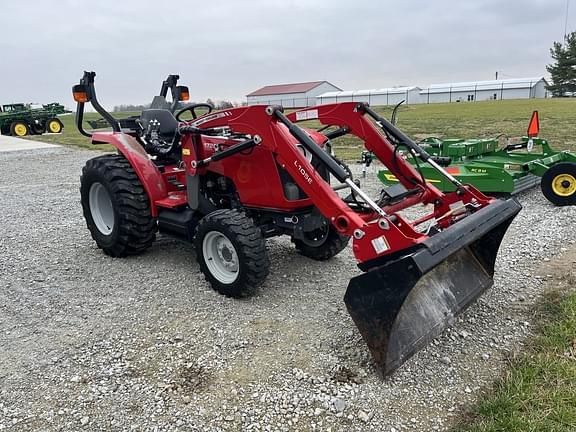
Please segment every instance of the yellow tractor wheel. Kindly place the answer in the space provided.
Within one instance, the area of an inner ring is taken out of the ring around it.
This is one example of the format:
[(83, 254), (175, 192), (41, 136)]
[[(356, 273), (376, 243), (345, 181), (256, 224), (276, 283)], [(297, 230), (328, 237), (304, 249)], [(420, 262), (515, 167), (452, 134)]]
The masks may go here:
[(541, 186), (544, 196), (555, 205), (563, 206), (570, 205), (576, 205), (576, 163), (568, 162), (562, 162), (554, 165), (548, 169), (542, 177)]
[(50, 133), (61, 133), (63, 128), (61, 121), (55, 118), (51, 118), (53, 119), (49, 119), (46, 123), (46, 131)]
[(13, 136), (22, 137), (29, 135), (30, 131), (29, 127), (26, 123), (19, 121), (15, 121), (17, 122), (12, 123), (10, 128), (12, 137)]
[(560, 174), (554, 178), (552, 184), (552, 188), (555, 194), (562, 196), (570, 196), (576, 193), (576, 179), (573, 175), (567, 174)]

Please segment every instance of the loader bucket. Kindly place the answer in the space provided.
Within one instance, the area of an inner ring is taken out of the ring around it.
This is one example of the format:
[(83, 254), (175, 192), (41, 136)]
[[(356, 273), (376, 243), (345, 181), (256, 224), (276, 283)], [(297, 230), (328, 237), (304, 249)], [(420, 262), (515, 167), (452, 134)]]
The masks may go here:
[(452, 324), (456, 316), (493, 284), (494, 267), (501, 241), (510, 224), (522, 207), (514, 198), (504, 201), (496, 201), (423, 242), (420, 248), (402, 256), (378, 262), (367, 263), (369, 267), (360, 267), (366, 272), (350, 280), (344, 299), (347, 309), (369, 348), (379, 371), (384, 376), (390, 374), (415, 353)]

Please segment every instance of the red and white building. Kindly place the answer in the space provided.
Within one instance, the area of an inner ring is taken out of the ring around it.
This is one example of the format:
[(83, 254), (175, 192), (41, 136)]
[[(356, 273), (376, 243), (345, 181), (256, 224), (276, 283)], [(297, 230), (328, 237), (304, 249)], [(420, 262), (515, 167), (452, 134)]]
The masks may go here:
[(281, 105), (287, 108), (299, 108), (316, 105), (317, 101), (317, 96), (327, 92), (341, 91), (341, 89), (326, 81), (317, 81), (313, 82), (309, 82), (266, 86), (247, 95), (247, 104), (250, 105), (264, 104), (269, 105)]

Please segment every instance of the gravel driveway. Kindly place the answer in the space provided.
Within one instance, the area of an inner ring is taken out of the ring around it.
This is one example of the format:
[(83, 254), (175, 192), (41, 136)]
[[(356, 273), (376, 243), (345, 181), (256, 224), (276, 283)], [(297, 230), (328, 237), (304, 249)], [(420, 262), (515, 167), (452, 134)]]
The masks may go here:
[[(255, 297), (241, 301), (225, 298), (212, 290), (201, 275), (191, 247), (161, 236), (145, 255), (118, 260), (103, 255), (96, 247), (85, 226), (79, 201), (79, 174), (84, 162), (98, 153), (64, 148), (0, 154), (0, 430), (76, 430), (289, 431), (361, 431), (446, 430), (461, 407), (474, 400), (504, 367), (503, 357), (520, 346), (531, 330), (530, 310), (547, 278), (534, 276), (541, 262), (552, 259), (576, 241), (576, 208), (555, 208), (535, 189), (519, 197), (525, 206), (506, 236), (498, 263), (496, 284), (450, 329), (388, 379), (381, 381), (371, 365), (369, 353), (346, 311), (342, 298), (349, 278), (358, 273), (350, 248), (325, 264), (299, 257), (287, 239), (270, 239), (271, 275)], [(378, 187), (373, 172), (368, 189)]]

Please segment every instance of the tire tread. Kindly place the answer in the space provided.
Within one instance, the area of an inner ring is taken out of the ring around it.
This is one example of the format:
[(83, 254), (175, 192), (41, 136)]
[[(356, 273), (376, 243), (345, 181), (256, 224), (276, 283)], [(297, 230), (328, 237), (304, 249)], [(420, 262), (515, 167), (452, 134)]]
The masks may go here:
[[(265, 245), (265, 241), (260, 230), (244, 212), (234, 209), (222, 209), (210, 213), (201, 220), (196, 230), (195, 245), (201, 269), (206, 279), (216, 291), (230, 297), (243, 297), (251, 295), (264, 281), (269, 273), (270, 264)], [(212, 278), (208, 269), (201, 255), (203, 235), (213, 229), (226, 230), (225, 235), (234, 239), (238, 244), (237, 251), (240, 261), (244, 263), (245, 268), (240, 272), (240, 279), (229, 285), (225, 285)]]
[(89, 173), (94, 173), (99, 176), (110, 185), (111, 192), (117, 205), (117, 213), (119, 217), (117, 238), (112, 246), (104, 246), (100, 244), (97, 235), (97, 228), (93, 225), (88, 200), (83, 198), (82, 203), (85, 219), (93, 239), (97, 242), (98, 247), (102, 249), (108, 256), (121, 257), (140, 254), (150, 247), (154, 241), (158, 229), (156, 219), (152, 217), (149, 199), (136, 173), (128, 161), (121, 155), (105, 155), (88, 160), (82, 171), (81, 184)]

